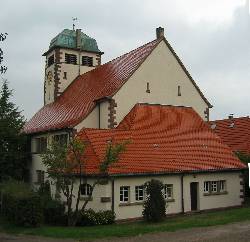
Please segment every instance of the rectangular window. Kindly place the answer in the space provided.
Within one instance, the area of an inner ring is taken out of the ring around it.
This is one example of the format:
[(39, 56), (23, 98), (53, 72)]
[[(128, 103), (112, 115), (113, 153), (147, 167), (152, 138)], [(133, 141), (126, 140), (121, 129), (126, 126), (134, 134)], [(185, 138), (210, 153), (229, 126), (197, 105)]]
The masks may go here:
[(130, 188), (129, 186), (121, 186), (120, 189), (120, 202), (126, 203), (129, 202), (129, 198)]
[(53, 63), (54, 65), (54, 55), (50, 55), (52, 56), (48, 57), (48, 67), (52, 65)]
[(36, 170), (37, 175), (37, 179), (36, 183), (39, 184), (45, 183), (44, 182), (45, 172), (41, 170)]
[(68, 144), (68, 134), (61, 134), (59, 135), (54, 135), (53, 137), (53, 141), (61, 145), (62, 146), (64, 146)]
[(70, 64), (75, 64), (76, 66), (77, 62), (77, 56), (73, 54), (69, 54), (65, 53), (65, 63)]
[(219, 191), (221, 192), (225, 192), (226, 190), (226, 181), (225, 180), (221, 180), (220, 182), (219, 180)]
[(64, 72), (64, 74), (63, 79), (67, 79), (67, 72)]
[(173, 184), (165, 184), (164, 187), (164, 195), (165, 199), (173, 199)]
[(80, 188), (81, 195), (85, 196), (89, 196), (91, 192), (92, 187), (91, 186), (90, 184), (82, 184), (81, 183)]
[(143, 185), (139, 186), (135, 186), (135, 200), (138, 201), (143, 201), (144, 199), (144, 189)]
[(42, 153), (46, 152), (47, 148), (47, 138), (45, 137), (39, 137), (41, 138), (36, 138), (36, 152), (38, 153)]
[(181, 96), (181, 86), (178, 86), (178, 96)]
[(205, 181), (204, 184), (204, 193), (209, 193), (210, 191), (210, 182), (209, 181)]
[(83, 66), (87, 66), (92, 67), (93, 65), (93, 57), (86, 56), (82, 56), (82, 64)]
[(215, 191), (215, 194), (218, 190), (217, 191), (218, 186), (217, 185), (217, 181), (211, 181), (211, 192), (214, 193)]

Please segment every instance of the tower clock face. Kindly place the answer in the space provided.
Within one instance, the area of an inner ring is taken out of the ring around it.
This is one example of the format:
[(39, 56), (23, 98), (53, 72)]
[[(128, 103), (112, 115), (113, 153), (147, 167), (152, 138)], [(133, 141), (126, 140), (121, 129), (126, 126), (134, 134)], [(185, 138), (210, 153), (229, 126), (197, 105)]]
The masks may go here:
[(47, 75), (47, 81), (48, 85), (51, 85), (53, 77), (53, 75), (51, 71), (49, 71)]

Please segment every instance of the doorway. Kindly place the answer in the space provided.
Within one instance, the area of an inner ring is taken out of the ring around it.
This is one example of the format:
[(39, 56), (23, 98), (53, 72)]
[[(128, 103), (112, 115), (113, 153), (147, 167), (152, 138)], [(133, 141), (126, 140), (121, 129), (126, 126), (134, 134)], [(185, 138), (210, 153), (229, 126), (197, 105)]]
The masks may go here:
[(198, 209), (198, 182), (191, 182), (190, 185), (190, 189), (191, 205), (191, 211), (197, 211)]

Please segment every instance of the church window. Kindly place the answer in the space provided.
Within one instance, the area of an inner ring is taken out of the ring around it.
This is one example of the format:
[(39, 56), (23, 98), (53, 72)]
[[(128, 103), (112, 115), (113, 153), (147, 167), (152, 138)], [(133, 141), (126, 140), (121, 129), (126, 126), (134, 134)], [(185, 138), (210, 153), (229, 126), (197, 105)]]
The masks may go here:
[(146, 91), (148, 93), (150, 93), (150, 89), (149, 82), (147, 82), (147, 86)]
[(67, 79), (67, 72), (64, 72), (64, 76), (63, 79)]
[(54, 64), (54, 55), (51, 55), (48, 59), (48, 66), (52, 66), (50, 65)]
[(41, 138), (36, 138), (36, 152), (39, 153), (44, 153), (47, 149), (47, 138), (45, 137), (39, 137)]
[(87, 66), (92, 67), (93, 65), (93, 57), (86, 56), (82, 56), (82, 64), (83, 66)]
[(181, 96), (181, 86), (178, 86), (178, 96)]
[(65, 63), (70, 64), (77, 64), (77, 56), (73, 54), (69, 54), (65, 53)]

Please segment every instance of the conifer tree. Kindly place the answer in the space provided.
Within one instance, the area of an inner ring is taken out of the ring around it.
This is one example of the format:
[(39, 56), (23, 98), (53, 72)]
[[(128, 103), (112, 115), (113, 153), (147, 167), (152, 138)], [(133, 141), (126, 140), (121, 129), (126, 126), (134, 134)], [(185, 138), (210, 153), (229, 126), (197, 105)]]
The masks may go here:
[(26, 146), (26, 137), (21, 133), (24, 123), (24, 117), (13, 102), (12, 103), (10, 99), (12, 95), (12, 90), (9, 90), (7, 81), (3, 79), (3, 83), (0, 92), (0, 181), (2, 181), (9, 177), (20, 180), (24, 178), (24, 172), (26, 165)]

